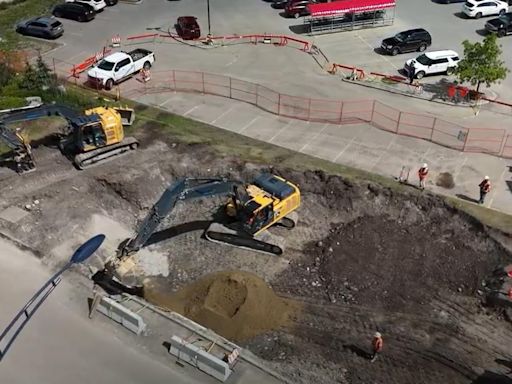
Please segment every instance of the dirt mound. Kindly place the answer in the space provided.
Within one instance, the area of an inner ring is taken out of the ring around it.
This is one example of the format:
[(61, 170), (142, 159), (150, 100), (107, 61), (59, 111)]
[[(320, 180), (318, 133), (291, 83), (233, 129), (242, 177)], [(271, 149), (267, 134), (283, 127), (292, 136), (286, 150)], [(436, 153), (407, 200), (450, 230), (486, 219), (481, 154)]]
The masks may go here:
[(456, 186), (455, 185), (454, 179), (452, 174), (447, 172), (441, 172), (443, 173), (439, 173), (436, 179), (435, 184), (438, 186), (448, 189), (452, 189)]
[(286, 325), (291, 315), (297, 310), (297, 306), (290, 302), (277, 297), (269, 286), (260, 278), (248, 272), (235, 271), (210, 274), (185, 287), (173, 295), (164, 293), (162, 287), (150, 284), (145, 287), (145, 296), (147, 300), (155, 304), (178, 312), (232, 340), (240, 341), (270, 330)]
[(312, 265), (307, 267), (307, 271), (314, 276), (309, 290), (317, 290), (334, 302), (341, 301), (374, 306), (395, 310), (411, 309), (419, 304), (428, 304), (440, 291), (475, 295), (482, 283), (482, 279), (499, 264), (511, 260), (512, 258), (500, 245), (463, 221), (458, 216), (444, 217), (434, 211), (422, 213), (415, 210), (415, 215), (407, 218), (393, 217), (387, 215), (365, 216), (333, 228), (330, 235), (322, 241), (311, 245), (305, 253), (311, 255)]

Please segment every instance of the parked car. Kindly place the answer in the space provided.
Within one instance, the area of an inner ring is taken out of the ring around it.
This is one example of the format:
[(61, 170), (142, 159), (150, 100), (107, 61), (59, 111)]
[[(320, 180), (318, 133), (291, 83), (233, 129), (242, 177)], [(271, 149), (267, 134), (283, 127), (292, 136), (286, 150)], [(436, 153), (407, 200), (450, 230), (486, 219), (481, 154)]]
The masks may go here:
[(43, 16), (44, 17), (36, 17), (19, 23), (16, 27), (16, 31), (21, 34), (49, 39), (54, 39), (60, 37), (64, 32), (63, 24), (55, 18)]
[(271, 6), (276, 9), (284, 9), (286, 5), (288, 2), (288, 0), (273, 0)]
[(498, 18), (492, 19), (488, 21), (485, 25), (485, 29), (489, 32), (493, 33), (497, 33), (498, 37), (502, 37), (508, 34), (508, 33), (512, 33), (512, 13), (506, 13)]
[(301, 16), (304, 16), (309, 15), (309, 11), (307, 7), (310, 4), (316, 3), (316, 1), (310, 0), (289, 0), (285, 6), (285, 15), (288, 17), (292, 17), (297, 18)]
[(132, 76), (142, 70), (149, 70), (155, 60), (154, 53), (145, 49), (136, 49), (130, 52), (116, 52), (107, 56), (87, 72), (89, 84), (96, 87), (102, 87), (109, 90), (116, 84)]
[(86, 4), (78, 3), (62, 3), (57, 5), (53, 8), (52, 13), (55, 17), (73, 19), (81, 22), (93, 20), (95, 17), (96, 13), (92, 7)]
[(414, 59), (407, 60), (404, 66), (404, 70), (410, 78), (411, 73), (414, 69), (415, 78), (420, 79), (427, 75), (443, 73), (452, 74), (460, 61), (459, 55), (454, 50), (444, 50), (438, 51), (426, 52)]
[(497, 15), (501, 15), (505, 14), (508, 10), (508, 5), (505, 1), (491, 0), (469, 0), (463, 5), (462, 10), (465, 15), (471, 18), (475, 18), (477, 19), (483, 16)]
[(64, 0), (67, 2), (78, 2), (87, 4), (93, 7), (93, 8), (96, 12), (100, 12), (101, 11), (107, 6), (105, 0)]
[(393, 37), (384, 39), (381, 44), (381, 49), (386, 53), (388, 53), (394, 56), (400, 53), (415, 51), (423, 52), (431, 45), (432, 41), (431, 35), (425, 29), (420, 28), (408, 30), (398, 33)]
[(181, 16), (183, 17), (178, 17), (176, 25), (176, 30), (178, 34), (181, 38), (185, 40), (189, 40), (198, 39), (201, 34), (199, 25), (196, 17), (190, 16)]

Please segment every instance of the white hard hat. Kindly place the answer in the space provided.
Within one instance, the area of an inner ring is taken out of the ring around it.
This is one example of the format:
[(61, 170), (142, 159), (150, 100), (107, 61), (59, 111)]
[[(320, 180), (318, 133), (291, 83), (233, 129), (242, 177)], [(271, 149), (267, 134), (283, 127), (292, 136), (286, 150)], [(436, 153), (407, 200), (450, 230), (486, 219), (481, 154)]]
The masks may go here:
[(423, 168), (427, 168), (428, 167), (427, 163), (423, 163)]
[(374, 335), (374, 337), (376, 337), (380, 338), (382, 336), (380, 332), (376, 332)]
[(489, 180), (489, 176), (485, 176), (484, 179), (485, 180)]

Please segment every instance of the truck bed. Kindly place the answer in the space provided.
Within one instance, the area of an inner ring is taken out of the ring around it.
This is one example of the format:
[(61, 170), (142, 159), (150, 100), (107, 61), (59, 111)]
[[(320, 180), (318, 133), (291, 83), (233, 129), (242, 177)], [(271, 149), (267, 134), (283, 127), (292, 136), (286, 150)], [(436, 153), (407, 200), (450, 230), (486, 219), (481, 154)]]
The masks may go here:
[(150, 51), (145, 49), (139, 48), (137, 49), (136, 49), (127, 53), (131, 57), (134, 62), (142, 59), (147, 56), (151, 55), (153, 53)]

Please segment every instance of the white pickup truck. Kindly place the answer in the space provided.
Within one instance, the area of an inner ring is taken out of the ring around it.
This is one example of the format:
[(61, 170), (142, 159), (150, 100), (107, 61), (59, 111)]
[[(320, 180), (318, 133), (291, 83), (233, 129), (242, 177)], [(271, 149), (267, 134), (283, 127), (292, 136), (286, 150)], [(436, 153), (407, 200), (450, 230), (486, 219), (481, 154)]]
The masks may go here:
[(107, 56), (87, 72), (89, 85), (96, 87), (102, 87), (109, 91), (116, 84), (134, 75), (143, 69), (148, 70), (150, 69), (155, 60), (154, 53), (145, 49), (136, 49), (130, 52), (116, 52)]

